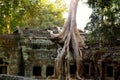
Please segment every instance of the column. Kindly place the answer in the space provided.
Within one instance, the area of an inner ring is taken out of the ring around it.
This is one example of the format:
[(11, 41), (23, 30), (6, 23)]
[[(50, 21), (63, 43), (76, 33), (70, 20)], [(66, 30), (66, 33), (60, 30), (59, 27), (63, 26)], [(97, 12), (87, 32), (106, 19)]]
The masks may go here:
[(46, 78), (46, 67), (47, 69), (46, 65), (43, 65), (41, 68), (41, 74), (42, 78)]

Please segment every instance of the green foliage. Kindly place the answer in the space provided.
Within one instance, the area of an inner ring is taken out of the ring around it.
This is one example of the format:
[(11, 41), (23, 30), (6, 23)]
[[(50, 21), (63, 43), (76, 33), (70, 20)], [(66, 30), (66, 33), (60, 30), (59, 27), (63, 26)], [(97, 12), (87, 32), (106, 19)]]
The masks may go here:
[(35, 27), (39, 28), (44, 29), (48, 27), (57, 26), (62, 26), (64, 22), (64, 19), (62, 15), (63, 15), (63, 13), (66, 9), (66, 7), (62, 6), (63, 7), (58, 7), (58, 4), (56, 3), (52, 3), (48, 1), (50, 0), (38, 0), (38, 1), (33, 3), (32, 5), (35, 5), (29, 8), (32, 8), (27, 10), (26, 8), (26, 14), (28, 14), (24, 17), (27, 18), (27, 22), (26, 22), (28, 27), (33, 27), (37, 28)]
[(7, 26), (8, 24), (11, 28), (12, 29), (17, 26), (23, 23), (21, 23), (21, 22), (23, 14), (24, 14), (24, 10), (23, 10), (22, 6), (20, 6), (22, 0), (0, 0), (0, 33), (6, 33), (7, 31)]
[(87, 2), (89, 5), (93, 10), (93, 11), (90, 17), (90, 21), (85, 28), (85, 29), (89, 31), (90, 33), (89, 39), (93, 40), (91, 41), (95, 41), (99, 42), (97, 41), (104, 43), (104, 42), (107, 43), (111, 44), (115, 43), (118, 37), (119, 37), (120, 31), (120, 5), (119, 7), (120, 3), (120, 0), (88, 0), (88, 2)]
[(62, 1), (58, 0), (55, 1), (59, 1), (54, 3), (53, 3), (48, 0), (0, 0), (0, 33), (5, 33), (7, 32), (7, 28), (8, 24), (10, 26), (10, 30), (12, 31), (14, 30), (16, 26), (20, 26), (20, 27), (24, 26), (28, 27), (43, 28), (54, 26), (62, 26), (64, 21), (64, 19), (62, 15), (66, 9), (66, 8), (67, 7), (63, 6), (58, 7), (58, 5), (63, 4), (65, 3), (59, 3), (63, 1), (61, 0)]

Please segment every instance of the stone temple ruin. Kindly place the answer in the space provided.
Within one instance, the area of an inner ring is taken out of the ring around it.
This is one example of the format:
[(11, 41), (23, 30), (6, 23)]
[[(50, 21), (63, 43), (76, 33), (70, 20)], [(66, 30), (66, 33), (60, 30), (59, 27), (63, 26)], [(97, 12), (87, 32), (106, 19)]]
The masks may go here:
[(54, 58), (56, 57), (57, 53), (57, 44), (56, 44), (49, 40), (50, 36), (48, 32), (43, 30), (30, 30), (26, 29), (22, 30), (23, 29), (19, 30), (20, 36), (21, 37), (23, 38), (19, 39), (22, 41), (20, 41), (21, 43), (21, 47), (24, 63), (24, 76), (38, 78), (45, 78), (53, 74), (54, 70)]
[[(9, 34), (0, 35), (0, 74), (6, 74), (23, 76), (33, 78), (40, 79), (44, 79), (48, 77), (49, 76), (53, 75), (54, 71), (54, 59), (55, 59), (57, 55), (57, 51), (58, 47), (61, 47), (59, 45), (55, 43), (50, 40), (50, 35), (48, 31), (46, 30), (34, 30), (26, 28), (24, 29), (19, 29), (15, 30), (13, 34)], [(120, 78), (120, 47), (119, 38), (118, 40), (117, 45), (113, 47), (108, 47), (106, 44), (106, 48), (105, 46), (104, 50), (99, 50), (98, 42), (91, 45), (92, 44), (89, 45), (86, 40), (88, 47), (87, 49), (82, 49), (83, 55), (84, 72), (83, 76), (85, 76), (85, 78), (92, 79), (94, 80), (98, 78), (100, 80), (119, 80)], [(70, 68), (71, 68), (70, 71), (71, 74), (75, 74), (75, 69), (77, 68), (73, 65), (71, 65)], [(79, 35), (86, 37), (86, 35), (87, 34), (83, 33)], [(58, 30), (56, 30), (52, 32), (56, 32)]]
[(39, 78), (46, 78), (48, 76), (52, 75), (54, 71), (54, 58), (56, 57), (57, 53), (57, 44), (54, 43), (48, 39), (50, 36), (48, 32), (43, 30), (37, 30), (23, 29), (19, 29), (14, 32), (14, 34), (10, 35), (1, 35), (0, 37), (1, 41), (0, 60), (0, 74), (4, 74), (19, 75), (28, 77)]

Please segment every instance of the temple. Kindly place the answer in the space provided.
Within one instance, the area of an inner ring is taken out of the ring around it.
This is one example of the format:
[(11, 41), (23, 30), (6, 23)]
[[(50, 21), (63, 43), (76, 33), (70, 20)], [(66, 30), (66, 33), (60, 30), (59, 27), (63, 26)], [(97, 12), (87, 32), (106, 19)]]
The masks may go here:
[[(34, 78), (37, 79), (44, 79), (48, 77), (49, 76), (53, 75), (54, 71), (54, 61), (57, 55), (57, 49), (61, 46), (55, 43), (50, 40), (50, 33), (46, 30), (28, 29), (29, 28), (19, 29), (19, 28), (15, 30), (13, 34), (8, 34), (0, 35), (0, 74), (5, 74), (16, 75)], [(86, 43), (88, 46), (88, 48), (84, 49), (82, 49), (83, 55), (84, 72), (83, 76), (88, 79), (93, 79), (93, 80), (97, 79), (104, 80), (116, 80), (120, 79), (120, 44), (119, 42), (120, 40), (118, 39), (117, 45), (111, 47), (106, 45), (104, 48), (100, 49), (99, 50), (99, 46), (97, 42), (93, 44), (89, 44), (86, 39), (87, 35), (81, 31), (81, 36), (85, 37)], [(70, 73), (74, 75), (76, 67), (74, 65), (71, 65)], [(54, 32), (56, 33), (57, 31), (56, 27), (53, 31)]]

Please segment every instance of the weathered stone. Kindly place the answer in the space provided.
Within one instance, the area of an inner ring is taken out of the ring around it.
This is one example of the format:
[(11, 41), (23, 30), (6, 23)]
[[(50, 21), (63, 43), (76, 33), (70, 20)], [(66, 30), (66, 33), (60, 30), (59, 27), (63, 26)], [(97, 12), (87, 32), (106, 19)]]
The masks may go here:
[(28, 77), (16, 76), (10, 75), (0, 74), (0, 80), (36, 80), (38, 79), (26, 78)]

